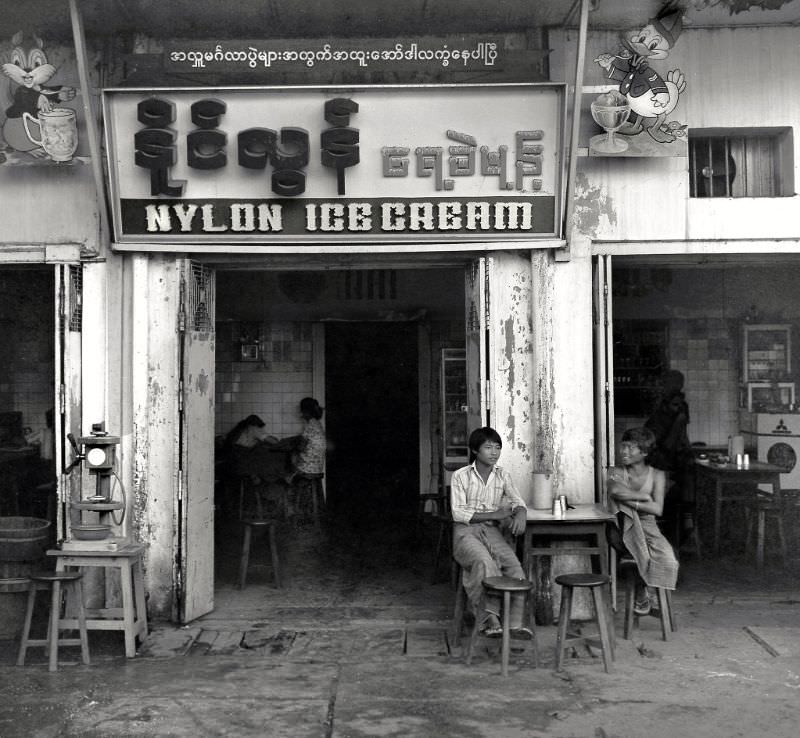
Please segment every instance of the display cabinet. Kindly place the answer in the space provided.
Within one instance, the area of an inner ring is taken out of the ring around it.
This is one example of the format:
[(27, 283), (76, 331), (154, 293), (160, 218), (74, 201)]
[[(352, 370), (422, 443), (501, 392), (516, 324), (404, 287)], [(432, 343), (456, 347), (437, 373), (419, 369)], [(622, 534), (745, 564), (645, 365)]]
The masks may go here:
[[(452, 472), (468, 463), (467, 392), (466, 361), (464, 349), (443, 349), (441, 356), (441, 405), (442, 461), (445, 472)], [(449, 478), (449, 474), (445, 474), (445, 479)]]
[(665, 320), (650, 320), (631, 319), (627, 320), (615, 320), (613, 325), (614, 341), (613, 361), (614, 365), (614, 395), (615, 415), (644, 417), (649, 415), (657, 403), (660, 393), (662, 375), (669, 366), (668, 354), (669, 336), (669, 322)]
[(784, 382), (791, 379), (791, 326), (787, 324), (746, 324), (742, 325), (742, 356), (743, 360), (742, 381), (745, 385), (752, 382)]

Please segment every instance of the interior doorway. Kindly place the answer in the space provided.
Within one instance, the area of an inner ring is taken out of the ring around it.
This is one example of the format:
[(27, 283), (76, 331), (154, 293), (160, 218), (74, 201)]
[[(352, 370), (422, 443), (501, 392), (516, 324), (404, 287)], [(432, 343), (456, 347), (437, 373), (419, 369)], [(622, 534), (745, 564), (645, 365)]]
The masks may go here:
[(390, 515), (406, 514), (414, 510), (419, 492), (419, 437), (418, 330), (415, 322), (334, 322), (326, 324), (326, 428), (330, 443), (326, 474), (328, 503), (333, 512)]

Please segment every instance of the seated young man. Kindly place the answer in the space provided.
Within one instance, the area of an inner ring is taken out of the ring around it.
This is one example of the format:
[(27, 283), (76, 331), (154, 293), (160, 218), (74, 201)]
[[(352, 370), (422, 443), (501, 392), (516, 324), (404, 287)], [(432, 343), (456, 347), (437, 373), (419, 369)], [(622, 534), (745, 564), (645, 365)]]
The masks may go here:
[[(482, 586), (483, 580), (488, 577), (503, 575), (515, 578), (524, 578), (523, 568), (513, 550), (504, 537), (504, 531), (508, 530), (515, 536), (523, 532), (526, 525), (527, 509), (509, 473), (497, 464), (502, 448), (501, 438), (493, 428), (483, 427), (472, 431), (468, 442), (471, 464), (454, 472), (451, 482), (451, 503), (453, 522), (453, 556), (463, 569), (463, 582), (468, 599), (485, 635), (496, 636), (502, 633), (499, 619), (501, 601), (499, 596), (486, 595)], [(513, 593), (511, 599), (509, 618), (512, 635), (523, 638), (532, 636), (531, 630), (522, 626), (524, 603), (524, 593)]]

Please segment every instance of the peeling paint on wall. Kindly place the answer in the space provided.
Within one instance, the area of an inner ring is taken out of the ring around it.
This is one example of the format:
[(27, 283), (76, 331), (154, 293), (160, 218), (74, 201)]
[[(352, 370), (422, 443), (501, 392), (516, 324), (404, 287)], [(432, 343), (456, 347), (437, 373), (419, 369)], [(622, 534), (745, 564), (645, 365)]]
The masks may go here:
[(210, 388), (210, 384), (209, 375), (202, 369), (194, 384), (195, 388), (199, 394), (203, 396), (207, 395)]
[(573, 222), (574, 227), (584, 234), (593, 238), (596, 236), (601, 224), (601, 218), (605, 217), (612, 226), (618, 222), (612, 199), (599, 188), (591, 186), (585, 173), (579, 172), (576, 177)]

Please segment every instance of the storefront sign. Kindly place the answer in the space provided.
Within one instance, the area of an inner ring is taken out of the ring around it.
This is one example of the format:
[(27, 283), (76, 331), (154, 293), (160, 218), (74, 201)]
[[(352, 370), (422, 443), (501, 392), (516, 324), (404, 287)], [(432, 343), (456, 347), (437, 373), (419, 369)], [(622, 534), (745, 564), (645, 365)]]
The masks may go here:
[(164, 53), (164, 68), (170, 72), (191, 73), (205, 72), (220, 73), (239, 73), (247, 71), (307, 69), (322, 68), (332, 73), (346, 69), (372, 70), (445, 69), (452, 67), (460, 69), (490, 71), (503, 64), (508, 53), (504, 51), (503, 37), (464, 36), (448, 38), (340, 39), (323, 39), (208, 41), (171, 40)]
[(564, 87), (547, 85), (460, 86), (459, 87), (311, 89), (283, 88), (160, 90), (154, 92), (107, 90), (104, 100), (116, 241), (119, 248), (193, 251), (255, 250), (286, 243), (437, 241), (528, 241), (558, 237)]

